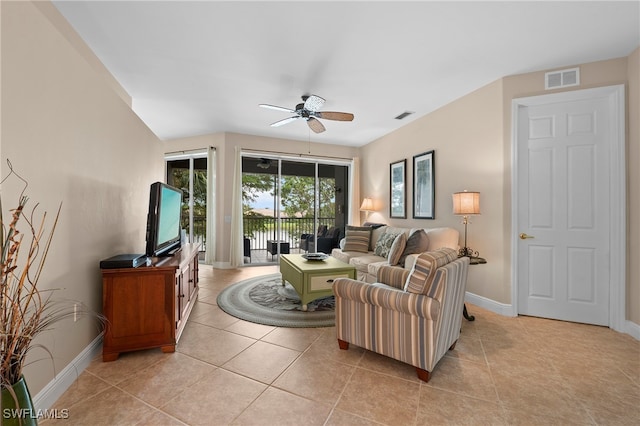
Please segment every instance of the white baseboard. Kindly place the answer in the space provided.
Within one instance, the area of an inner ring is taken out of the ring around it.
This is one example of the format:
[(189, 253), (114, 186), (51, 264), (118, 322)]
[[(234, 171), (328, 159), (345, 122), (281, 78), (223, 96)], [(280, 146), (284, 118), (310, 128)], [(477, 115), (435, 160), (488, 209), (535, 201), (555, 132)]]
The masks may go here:
[(70, 363), (33, 398), (33, 402), (35, 410), (49, 410), (55, 403), (74, 382), (96, 356), (101, 353), (102, 339), (102, 335), (99, 335)]
[(465, 297), (465, 301), (472, 304), (495, 313), (505, 316), (513, 317), (517, 316), (511, 304), (504, 304), (466, 291)]
[(631, 321), (627, 320), (625, 323), (625, 327), (624, 332), (635, 338), (636, 340), (640, 340), (640, 325), (637, 324)]
[[(500, 303), (490, 299), (466, 291), (465, 297), (465, 301), (472, 304), (495, 313), (506, 316), (513, 317), (518, 316), (514, 311), (513, 305)], [(640, 340), (640, 325), (639, 325), (627, 320), (624, 325), (622, 332), (631, 336), (637, 340)], [(470, 315), (473, 315), (473, 312), (469, 312)]]

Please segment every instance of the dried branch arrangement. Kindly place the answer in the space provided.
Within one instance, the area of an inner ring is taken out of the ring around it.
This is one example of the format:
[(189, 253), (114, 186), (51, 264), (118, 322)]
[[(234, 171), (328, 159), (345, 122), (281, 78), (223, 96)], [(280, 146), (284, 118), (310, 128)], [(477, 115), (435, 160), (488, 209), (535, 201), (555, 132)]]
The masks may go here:
[[(60, 214), (60, 206), (49, 231), (45, 231), (47, 213), (37, 214), (38, 203), (29, 211), (25, 210), (29, 199), (25, 194), (28, 183), (13, 170), (11, 163), (7, 161), (10, 172), (2, 182), (13, 176), (25, 184), (17, 202), (17, 206), (9, 211), (11, 217), (9, 223), (5, 222), (0, 199), (0, 247), (1, 253), (0, 262), (0, 388), (9, 388), (22, 377), (27, 355), (35, 347), (43, 348), (52, 359), (50, 351), (44, 346), (34, 343), (35, 338), (54, 324), (66, 318), (73, 317), (73, 306), (50, 298), (56, 289), (39, 290), (37, 286)], [(24, 233), (19, 229), (26, 229)]]

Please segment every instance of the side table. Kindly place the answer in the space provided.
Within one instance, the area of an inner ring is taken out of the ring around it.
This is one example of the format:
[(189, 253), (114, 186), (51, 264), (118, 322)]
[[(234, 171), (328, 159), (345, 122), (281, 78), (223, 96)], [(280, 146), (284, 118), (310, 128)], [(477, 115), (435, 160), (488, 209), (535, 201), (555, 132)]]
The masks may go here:
[[(469, 257), (470, 261), (470, 265), (474, 265), (485, 264), (487, 263), (486, 259), (479, 257), (473, 257)], [(468, 310), (467, 312), (466, 304), (464, 304), (463, 311), (463, 317), (469, 321), (473, 321), (475, 320), (475, 316), (469, 315)]]

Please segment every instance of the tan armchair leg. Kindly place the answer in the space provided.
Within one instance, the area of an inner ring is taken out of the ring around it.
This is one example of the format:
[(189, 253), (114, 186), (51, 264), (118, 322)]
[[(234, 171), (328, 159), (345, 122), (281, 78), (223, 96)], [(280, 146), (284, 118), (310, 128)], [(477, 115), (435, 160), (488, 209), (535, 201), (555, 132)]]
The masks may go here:
[(349, 346), (349, 342), (344, 341), (338, 338), (339, 348), (343, 350), (348, 350)]
[(451, 346), (449, 349), (450, 350), (454, 350), (457, 343), (457, 339)]
[(416, 369), (417, 375), (419, 379), (425, 382), (428, 382), (430, 378), (430, 372), (426, 370), (416, 367)]

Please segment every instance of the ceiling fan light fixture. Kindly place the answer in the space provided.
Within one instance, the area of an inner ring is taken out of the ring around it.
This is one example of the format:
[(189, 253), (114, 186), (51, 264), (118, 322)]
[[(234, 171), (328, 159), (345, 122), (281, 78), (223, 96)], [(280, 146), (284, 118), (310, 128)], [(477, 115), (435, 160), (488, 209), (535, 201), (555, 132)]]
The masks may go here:
[(303, 97), (304, 103), (304, 108), (308, 110), (308, 111), (312, 111), (315, 112), (320, 110), (325, 101), (326, 100), (316, 95), (311, 95), (305, 99)]

